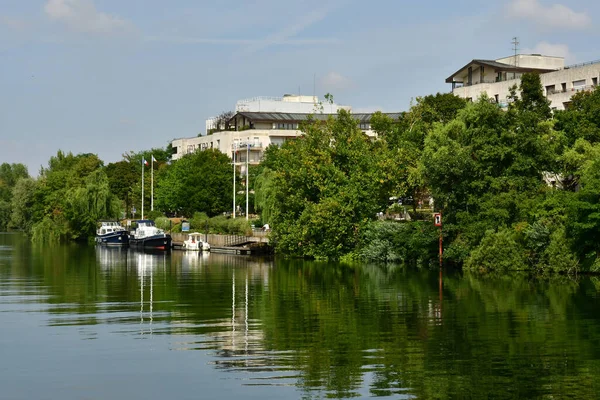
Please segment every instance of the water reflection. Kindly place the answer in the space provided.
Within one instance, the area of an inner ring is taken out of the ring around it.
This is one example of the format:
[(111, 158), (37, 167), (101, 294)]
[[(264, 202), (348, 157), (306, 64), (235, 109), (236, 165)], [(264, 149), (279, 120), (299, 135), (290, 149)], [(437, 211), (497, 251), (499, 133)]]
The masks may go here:
[[(246, 386), (249, 395), (267, 386), (270, 397), (316, 397), (393, 396), (423, 398), (594, 398), (600, 389), (597, 377), (600, 372), (599, 278), (569, 278), (535, 279), (528, 276), (478, 276), (362, 265), (358, 266), (193, 253), (149, 254), (115, 248), (70, 246), (58, 248), (35, 249), (0, 238), (0, 253), (7, 264), (0, 263), (0, 324), (10, 327), (30, 317), (34, 311), (45, 318), (28, 332), (32, 336), (27, 344), (42, 343), (60, 332), (76, 331), (76, 339), (112, 340), (107, 357), (130, 357), (144, 371), (148, 349), (178, 366), (191, 358), (196, 361), (186, 372), (193, 373), (207, 364), (225, 385)], [(178, 389), (194, 394), (192, 385)], [(282, 388), (295, 387), (291, 394)], [(10, 340), (11, 330), (2, 339)]]

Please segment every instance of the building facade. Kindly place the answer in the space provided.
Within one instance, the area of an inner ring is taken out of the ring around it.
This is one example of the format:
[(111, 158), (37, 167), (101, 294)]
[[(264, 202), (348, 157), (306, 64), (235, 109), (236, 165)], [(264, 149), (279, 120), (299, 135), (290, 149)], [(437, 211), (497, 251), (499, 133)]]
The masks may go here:
[[(216, 149), (226, 154), (231, 158), (235, 157), (235, 162), (254, 164), (259, 163), (262, 159), (265, 149), (270, 145), (281, 145), (286, 141), (301, 135), (300, 125), (309, 118), (324, 120), (331, 116), (335, 116), (340, 109), (352, 111), (350, 107), (333, 104), (320, 104), (317, 99), (310, 96), (301, 97), (297, 96), (285, 96), (281, 98), (255, 98), (238, 102), (236, 106), (237, 111), (229, 121), (225, 129), (211, 134), (197, 137), (175, 139), (171, 142), (174, 153), (171, 158), (175, 160), (198, 150)], [(358, 121), (362, 130), (369, 136), (376, 136), (370, 125), (372, 114), (352, 114)], [(401, 113), (389, 113), (390, 118), (398, 119)], [(211, 127), (207, 121), (207, 126), (210, 131)]]
[[(323, 104), (317, 96), (307, 96), (286, 94), (282, 97), (271, 97), (261, 96), (237, 101), (235, 109), (235, 113), (240, 112), (287, 113), (303, 113), (307, 114), (311, 113), (324, 112), (333, 114), (337, 113), (341, 108), (351, 112), (351, 107), (331, 103)], [(212, 117), (206, 120), (206, 133), (216, 128), (217, 117)]]
[(474, 59), (445, 80), (452, 85), (452, 92), (459, 97), (471, 100), (477, 100), (484, 92), (493, 101), (504, 107), (508, 105), (510, 88), (515, 85), (519, 86), (521, 76), (528, 72), (535, 72), (539, 74), (546, 97), (550, 100), (552, 109), (561, 110), (566, 108), (575, 93), (582, 90), (590, 90), (597, 86), (600, 75), (600, 61), (592, 62), (570, 66), (564, 66), (564, 58), (532, 54), (534, 55), (519, 55), (493, 60)]

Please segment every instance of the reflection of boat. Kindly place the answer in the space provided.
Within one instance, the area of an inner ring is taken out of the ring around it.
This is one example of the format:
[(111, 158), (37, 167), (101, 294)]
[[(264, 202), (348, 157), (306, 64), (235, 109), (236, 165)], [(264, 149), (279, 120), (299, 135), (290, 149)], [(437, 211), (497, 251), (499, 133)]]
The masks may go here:
[(128, 245), (129, 241), (129, 236), (127, 230), (123, 227), (116, 221), (100, 221), (100, 225), (97, 230), (95, 239), (97, 243), (105, 245), (114, 246), (124, 246)]
[(137, 228), (129, 235), (129, 243), (131, 247), (140, 249), (153, 250), (170, 251), (172, 242), (171, 236), (155, 226), (154, 221), (150, 220), (138, 220), (136, 222)]
[(182, 249), (192, 251), (210, 251), (210, 243), (206, 242), (201, 239), (201, 234), (196, 232), (188, 234), (188, 239), (183, 242)]
[(104, 269), (109, 269), (113, 267), (121, 266), (126, 266), (128, 261), (128, 249), (123, 247), (96, 246), (96, 259), (98, 264)]

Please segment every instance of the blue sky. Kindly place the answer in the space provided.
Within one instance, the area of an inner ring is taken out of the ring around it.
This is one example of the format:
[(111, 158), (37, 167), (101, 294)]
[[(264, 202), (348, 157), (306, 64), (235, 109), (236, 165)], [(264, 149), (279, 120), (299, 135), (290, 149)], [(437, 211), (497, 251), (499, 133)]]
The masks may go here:
[(24, 162), (34, 176), (57, 150), (98, 154), (106, 163), (120, 160), (124, 152), (165, 146), (172, 138), (194, 136), (203, 131), (205, 118), (233, 108), (238, 99), (256, 96), (278, 96), (288, 93), (312, 94), (315, 75), (317, 95), (331, 92), (338, 103), (352, 106), (355, 111), (400, 111), (408, 109), (414, 97), (451, 89), (443, 80), (472, 58), (498, 58), (511, 54), (511, 37), (519, 36), (522, 51), (565, 56), (568, 64), (600, 59), (599, 30), (595, 17), (600, 11), (600, 2), (593, 0), (510, 0), (489, 2), (426, 0), (421, 2), (376, 0), (369, 2), (353, 0), (256, 1), (146, 0), (0, 0), (0, 162)]

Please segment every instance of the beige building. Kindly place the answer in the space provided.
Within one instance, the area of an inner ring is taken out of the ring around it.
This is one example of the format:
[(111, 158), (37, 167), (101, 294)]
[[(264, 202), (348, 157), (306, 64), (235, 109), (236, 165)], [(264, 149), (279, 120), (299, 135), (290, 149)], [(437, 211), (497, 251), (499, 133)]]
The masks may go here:
[(592, 62), (570, 66), (564, 66), (564, 58), (533, 54), (531, 55), (519, 55), (493, 60), (474, 59), (445, 80), (452, 85), (452, 92), (457, 96), (471, 100), (475, 100), (483, 93), (503, 107), (507, 106), (509, 91), (513, 85), (519, 85), (521, 76), (527, 72), (539, 72), (545, 95), (550, 100), (552, 109), (561, 110), (567, 107), (573, 94), (582, 90), (590, 90), (598, 85), (598, 80), (600, 76), (600, 61)]

